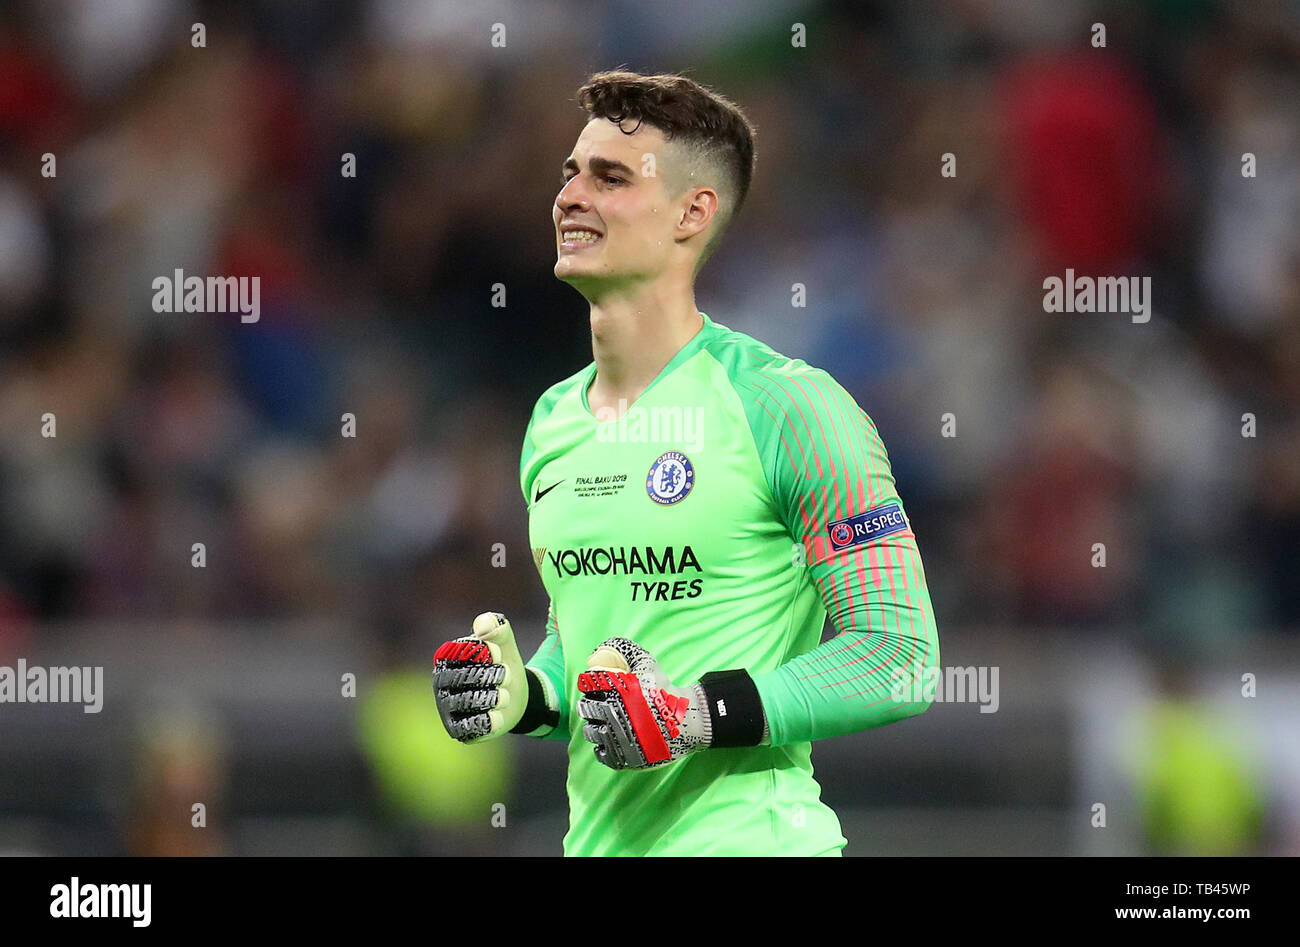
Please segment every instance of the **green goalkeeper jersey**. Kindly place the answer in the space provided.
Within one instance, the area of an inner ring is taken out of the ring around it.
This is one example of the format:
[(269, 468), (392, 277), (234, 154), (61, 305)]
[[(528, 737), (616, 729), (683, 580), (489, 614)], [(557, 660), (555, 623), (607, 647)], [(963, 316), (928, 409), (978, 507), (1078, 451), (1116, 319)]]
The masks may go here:
[[(846, 844), (837, 816), (821, 799), (811, 763), (811, 741), (892, 723), (926, 710), (928, 691), (911, 685), (939, 663), (937, 630), (916, 541), (895, 486), (885, 449), (871, 419), (829, 374), (704, 317), (703, 326), (619, 419), (596, 418), (586, 400), (596, 363), (546, 390), (536, 404), (524, 438), (520, 469), (533, 556), (550, 599), (546, 637), (529, 663), (560, 712), (560, 725), (533, 735), (568, 742), (569, 829), (564, 838), (565, 855), (839, 855)], [(663, 767), (615, 771), (599, 762), (581, 730), (576, 681), (593, 649), (610, 636), (628, 637), (649, 650), (673, 682), (692, 683), (709, 671), (745, 668), (756, 684), (771, 735), (766, 746), (702, 750)], [(827, 615), (839, 634), (819, 644)]]

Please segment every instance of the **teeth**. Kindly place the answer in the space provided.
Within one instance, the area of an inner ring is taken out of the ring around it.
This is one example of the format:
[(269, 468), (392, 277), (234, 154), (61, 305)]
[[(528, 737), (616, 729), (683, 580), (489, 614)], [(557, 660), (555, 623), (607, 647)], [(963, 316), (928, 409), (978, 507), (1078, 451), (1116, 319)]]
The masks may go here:
[(564, 233), (564, 240), (567, 242), (594, 242), (600, 238), (600, 235), (594, 232), (585, 230), (575, 230)]

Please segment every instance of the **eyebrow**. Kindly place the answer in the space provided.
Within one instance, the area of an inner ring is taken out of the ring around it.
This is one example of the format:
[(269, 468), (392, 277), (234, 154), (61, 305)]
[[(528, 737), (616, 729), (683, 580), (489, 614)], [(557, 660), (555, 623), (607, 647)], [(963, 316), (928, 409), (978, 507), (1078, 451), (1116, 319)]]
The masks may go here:
[[(589, 160), (589, 165), (593, 174), (600, 176), (612, 172), (622, 173), (630, 178), (635, 176), (633, 170), (622, 162), (593, 155)], [(571, 156), (563, 162), (562, 173), (572, 170), (577, 173), (580, 169), (577, 160)]]

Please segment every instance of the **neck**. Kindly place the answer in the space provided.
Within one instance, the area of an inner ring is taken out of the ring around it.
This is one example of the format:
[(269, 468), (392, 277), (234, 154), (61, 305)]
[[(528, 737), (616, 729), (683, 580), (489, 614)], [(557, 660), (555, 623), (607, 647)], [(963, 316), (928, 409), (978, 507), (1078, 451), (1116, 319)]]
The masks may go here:
[(590, 317), (593, 351), (597, 372), (591, 391), (605, 401), (615, 401), (621, 397), (633, 402), (657, 376), (673, 357), (704, 325), (696, 306), (693, 289), (690, 285), (671, 287), (660, 285), (639, 287), (637, 292), (590, 299)]

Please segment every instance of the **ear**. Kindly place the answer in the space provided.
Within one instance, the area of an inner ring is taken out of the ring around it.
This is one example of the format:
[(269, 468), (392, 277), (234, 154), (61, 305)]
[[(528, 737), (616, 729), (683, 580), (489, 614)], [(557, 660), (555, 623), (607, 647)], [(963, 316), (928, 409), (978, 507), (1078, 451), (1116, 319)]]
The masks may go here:
[(688, 192), (685, 203), (681, 205), (681, 213), (677, 224), (675, 237), (679, 241), (683, 241), (706, 230), (719, 210), (719, 196), (712, 187), (701, 187)]

